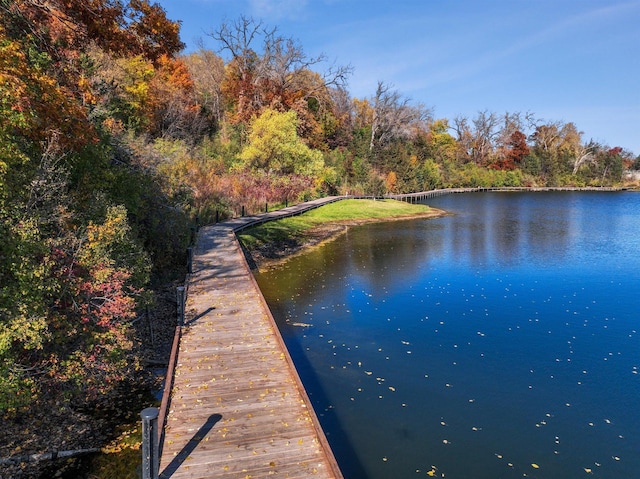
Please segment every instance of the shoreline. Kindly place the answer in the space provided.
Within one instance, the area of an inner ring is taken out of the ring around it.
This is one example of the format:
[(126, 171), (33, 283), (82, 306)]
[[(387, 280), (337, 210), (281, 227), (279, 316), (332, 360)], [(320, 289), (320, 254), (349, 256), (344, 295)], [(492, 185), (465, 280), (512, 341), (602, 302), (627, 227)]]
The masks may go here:
[(273, 267), (312, 248), (320, 246), (339, 237), (348, 231), (349, 227), (359, 226), (364, 224), (437, 218), (452, 215), (453, 213), (431, 207), (429, 211), (421, 214), (394, 216), (383, 218), (349, 219), (347, 220), (329, 221), (318, 226), (312, 227), (296, 238), (288, 238), (277, 241), (272, 241), (256, 246), (249, 247), (239, 240), (246, 258), (251, 270), (258, 270)]

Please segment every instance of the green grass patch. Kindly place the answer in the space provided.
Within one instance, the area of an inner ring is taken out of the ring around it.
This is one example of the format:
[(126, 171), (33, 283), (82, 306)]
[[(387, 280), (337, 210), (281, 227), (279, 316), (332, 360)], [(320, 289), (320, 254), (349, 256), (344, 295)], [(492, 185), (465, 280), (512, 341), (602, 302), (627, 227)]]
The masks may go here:
[(304, 238), (305, 233), (325, 223), (331, 223), (369, 221), (391, 219), (421, 215), (428, 213), (432, 210), (427, 205), (411, 204), (394, 200), (380, 200), (352, 199), (335, 202), (296, 216), (266, 223), (241, 232), (238, 237), (247, 248), (253, 248), (268, 243), (281, 242), (287, 240), (295, 241)]

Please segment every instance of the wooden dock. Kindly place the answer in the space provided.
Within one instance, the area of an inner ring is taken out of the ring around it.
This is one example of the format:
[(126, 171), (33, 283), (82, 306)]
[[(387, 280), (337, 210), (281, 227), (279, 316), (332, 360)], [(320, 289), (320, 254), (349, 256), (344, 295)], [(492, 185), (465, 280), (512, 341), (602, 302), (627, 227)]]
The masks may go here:
[[(269, 310), (240, 249), (235, 232), (253, 224), (264, 222), (265, 215), (234, 220), (202, 229), (199, 233), (193, 259), (192, 273), (188, 279), (185, 322), (177, 360), (169, 410), (166, 421), (160, 464), (160, 478), (195, 478), (343, 478), (339, 468)], [(271, 219), (292, 215), (341, 198), (326, 198), (309, 204), (295, 206), (269, 214)]]

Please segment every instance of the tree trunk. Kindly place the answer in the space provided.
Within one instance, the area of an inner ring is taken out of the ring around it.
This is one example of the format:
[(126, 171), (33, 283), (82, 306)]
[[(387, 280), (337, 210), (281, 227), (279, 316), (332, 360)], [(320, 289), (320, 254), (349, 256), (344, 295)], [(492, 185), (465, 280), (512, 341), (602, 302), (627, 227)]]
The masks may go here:
[(0, 465), (7, 465), (24, 463), (37, 462), (45, 460), (54, 460), (62, 458), (69, 458), (87, 454), (100, 452), (101, 448), (90, 448), (88, 449), (84, 449), (64, 451), (58, 451), (28, 455), (16, 456), (5, 458), (0, 458)]

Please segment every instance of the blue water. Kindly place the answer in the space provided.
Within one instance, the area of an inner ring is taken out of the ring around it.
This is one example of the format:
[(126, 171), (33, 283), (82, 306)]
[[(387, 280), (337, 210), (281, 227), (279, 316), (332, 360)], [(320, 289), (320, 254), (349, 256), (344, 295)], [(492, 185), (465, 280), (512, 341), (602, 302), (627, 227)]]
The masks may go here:
[(634, 193), (482, 193), (450, 195), (430, 200), (429, 204), (455, 214), (437, 219), (394, 222), (354, 227), (335, 240), (256, 275), (346, 478), (406, 478), (435, 476), (457, 479), (533, 478), (558, 479), (589, 477), (617, 479), (640, 477), (640, 215), (640, 194)]

